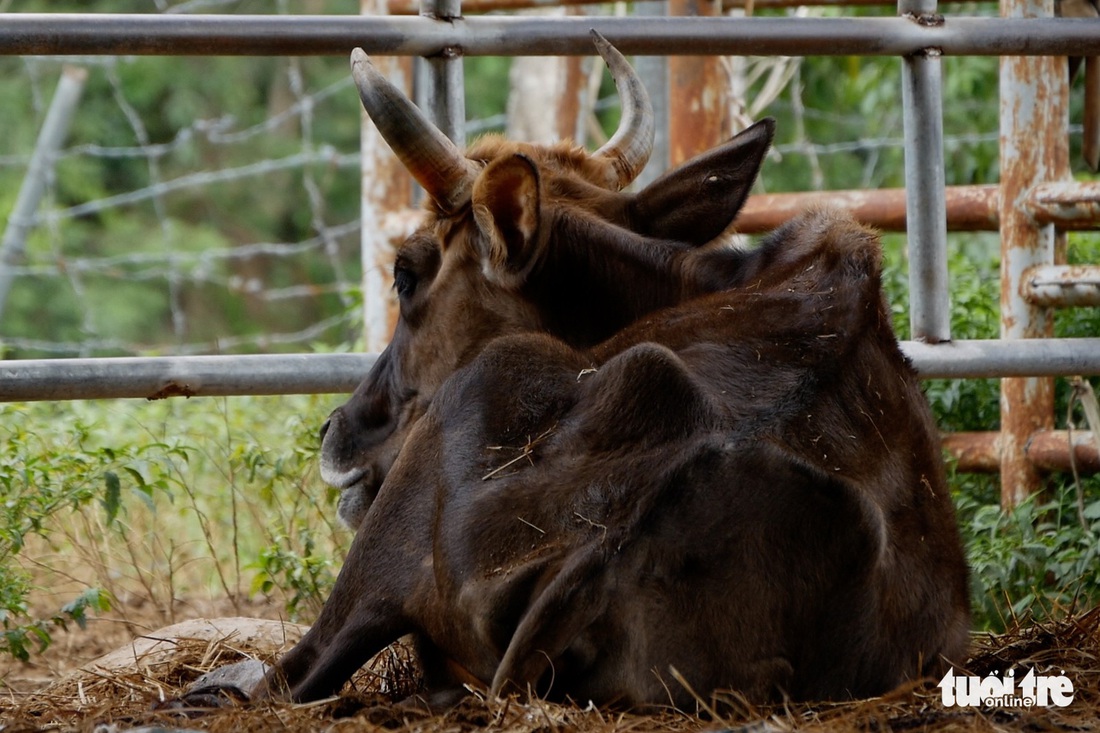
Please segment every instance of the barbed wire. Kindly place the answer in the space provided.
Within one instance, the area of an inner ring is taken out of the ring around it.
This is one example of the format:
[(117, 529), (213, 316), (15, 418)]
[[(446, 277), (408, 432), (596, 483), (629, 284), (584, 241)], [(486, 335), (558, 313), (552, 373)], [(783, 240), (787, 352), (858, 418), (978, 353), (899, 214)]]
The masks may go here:
[[(122, 187), (110, 181), (90, 188), (92, 194), (74, 198), (54, 175), (46, 201), (31, 222), (40, 232), (24, 261), (10, 268), (21, 290), (21, 302), (0, 321), (0, 348), (15, 356), (173, 353), (180, 355), (305, 347), (338, 348), (358, 338), (361, 271), (358, 249), (360, 223), (348, 206), (337, 206), (328, 178), (337, 173), (354, 184), (361, 163), (356, 139), (327, 139), (321, 125), (334, 101), (354, 97), (350, 78), (314, 80), (298, 58), (285, 60), (277, 82), (285, 97), (280, 104), (270, 104), (261, 119), (244, 124), (232, 114), (197, 115), (169, 130), (151, 131), (153, 110), (143, 107), (125, 69), (143, 58), (29, 57), (20, 60), (32, 109), (39, 119), (49, 100), (49, 80), (64, 63), (84, 65), (98, 76), (97, 93), (106, 96), (133, 143), (119, 144), (117, 138), (77, 139), (53, 156), (58, 172), (86, 165), (140, 165), (144, 179)], [(867, 136), (865, 116), (807, 107), (795, 95), (776, 103), (806, 119), (853, 132), (851, 140), (819, 141), (802, 138), (775, 146), (777, 156), (804, 156), (815, 161), (838, 155), (863, 154), (864, 182), (873, 185), (870, 172), (879, 166), (878, 152), (903, 150), (901, 134)], [(280, 236), (287, 218), (271, 217), (268, 232), (242, 231), (230, 220), (208, 223), (199, 214), (183, 216), (181, 206), (217, 208), (228, 191), (244, 187), (263, 193), (276, 179), (292, 187), (296, 238)], [(130, 250), (102, 241), (116, 231), (111, 225), (130, 217), (151, 221)], [(178, 3), (156, 0), (159, 12), (176, 13), (231, 7), (236, 0), (194, 0)], [(0, 175), (17, 176), (28, 167), (34, 150), (27, 148), (0, 153)], [(995, 131), (946, 135), (947, 150), (998, 144)], [(505, 128), (502, 114), (469, 122), (470, 137)], [(151, 337), (149, 325), (128, 331), (111, 320), (139, 323), (143, 314), (166, 328)], [(194, 229), (217, 229), (201, 247), (187, 241)], [(235, 325), (230, 333), (210, 335), (206, 322)], [(53, 299), (49, 313), (34, 301), (39, 295)], [(134, 293), (134, 305), (120, 305), (123, 291)], [(597, 102), (597, 112), (617, 102), (614, 97)], [(61, 300), (71, 304), (64, 312), (55, 306)], [(212, 310), (237, 311), (233, 318)]]
[[(68, 322), (67, 334), (54, 333), (48, 318), (35, 321), (33, 305), (8, 314), (0, 326), (1, 347), (15, 356), (167, 353), (180, 354), (216, 353), (306, 345), (323, 338), (332, 345), (355, 337), (358, 278), (352, 254), (360, 223), (341, 214), (334, 224), (316, 171), (358, 171), (358, 151), (340, 151), (333, 142), (317, 138), (313, 117), (325, 103), (350, 87), (348, 78), (311, 88), (295, 58), (287, 62), (281, 86), (290, 92), (286, 106), (271, 109), (258, 123), (241, 127), (232, 115), (195, 118), (173, 131), (170, 140), (154, 140), (119, 69), (140, 59), (98, 59), (93, 69), (106, 84), (97, 86), (98, 93), (108, 95), (135, 144), (114, 145), (101, 140), (78, 141), (54, 155), (52, 166), (79, 165), (85, 161), (133, 161), (145, 168), (145, 184), (123, 190), (102, 187), (104, 194), (63, 206), (57, 172), (48, 182), (47, 201), (29, 223), (39, 231), (36, 246), (29, 247), (24, 261), (10, 268), (23, 292), (59, 292), (75, 306), (59, 320)], [(297, 241), (225, 239), (224, 245), (194, 250), (181, 241), (176, 198), (181, 192), (198, 198), (218, 196), (213, 186), (251, 186), (262, 189), (274, 174), (291, 173), (299, 194), (295, 196), (313, 234)], [(221, 291), (252, 304), (233, 306), (254, 311), (266, 304), (302, 302), (319, 317), (301, 328), (278, 330), (278, 315), (259, 313), (259, 320), (268, 322), (253, 335), (236, 333), (209, 339), (194, 339), (194, 320), (209, 317), (186, 302), (204, 289)], [(163, 343), (104, 332), (101, 293), (113, 283), (120, 288), (148, 287), (142, 294), (146, 305), (153, 292), (169, 328)], [(82, 251), (69, 245), (72, 230), (93, 228), (108, 237), (110, 229), (97, 223), (130, 215), (151, 218), (158, 230), (128, 253), (101, 246)], [(248, 152), (251, 143), (265, 153), (264, 139), (280, 133), (279, 148), (285, 148), (289, 131), (296, 131), (295, 151), (238, 164), (196, 168), (178, 175), (178, 159), (200, 146)], [(49, 97), (42, 90), (50, 71), (62, 67), (59, 58), (22, 58), (27, 80), (26, 88), (39, 117)], [(321, 280), (286, 282), (286, 270), (316, 271), (319, 260), (330, 270)], [(0, 156), (0, 165), (22, 172), (30, 163), (33, 149)], [(164, 8), (167, 12), (192, 10), (211, 3), (191, 3)], [(318, 308), (315, 301), (335, 298), (338, 308)], [(277, 263), (264, 269), (247, 265), (262, 261)], [(280, 268), (283, 278), (265, 277)], [(34, 328), (17, 328), (20, 318)]]

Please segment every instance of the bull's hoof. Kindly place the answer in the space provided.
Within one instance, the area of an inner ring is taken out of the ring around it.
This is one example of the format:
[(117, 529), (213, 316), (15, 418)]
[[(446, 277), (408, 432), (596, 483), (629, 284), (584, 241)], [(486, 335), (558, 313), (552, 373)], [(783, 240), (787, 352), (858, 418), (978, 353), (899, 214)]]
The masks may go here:
[(181, 696), (158, 703), (155, 710), (174, 711), (190, 717), (210, 710), (228, 707), (251, 701), (255, 690), (263, 680), (270, 666), (260, 660), (248, 659), (215, 669), (203, 675), (193, 682)]
[(230, 691), (239, 698), (246, 701), (251, 699), (254, 691), (264, 679), (271, 666), (257, 659), (246, 659), (239, 662), (214, 669), (200, 677), (192, 683), (185, 694), (197, 694), (209, 689)]

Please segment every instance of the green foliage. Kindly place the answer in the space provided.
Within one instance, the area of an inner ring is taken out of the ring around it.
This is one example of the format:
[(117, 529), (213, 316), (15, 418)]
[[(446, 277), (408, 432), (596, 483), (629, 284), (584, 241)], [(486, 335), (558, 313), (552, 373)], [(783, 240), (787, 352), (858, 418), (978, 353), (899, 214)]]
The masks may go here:
[[(1100, 308), (1059, 309), (1055, 314), (1055, 335), (1059, 337), (1096, 337), (1100, 332)], [(1073, 232), (1068, 234), (1067, 259), (1068, 264), (1100, 264), (1100, 232)], [(1100, 181), (1100, 176), (1095, 177)]]
[[(6, 439), (0, 448), (0, 545), (0, 621), (3, 627), (0, 650), (24, 660), (29, 657), (32, 646), (45, 650), (51, 640), (51, 630), (74, 621), (83, 629), (87, 610), (104, 611), (110, 609), (110, 595), (97, 588), (88, 588), (47, 618), (33, 618), (26, 602), (30, 589), (28, 575), (17, 568), (14, 561), (32, 536), (48, 537), (53, 521), (61, 515), (80, 511), (98, 502), (104, 511), (105, 524), (113, 525), (121, 505), (121, 482), (114, 468), (128, 462), (113, 450), (89, 446), (90, 428), (78, 420), (59, 451), (55, 452), (27, 428), (27, 411), (5, 410)], [(159, 454), (160, 445), (151, 449)]]
[[(105, 401), (0, 405), (0, 624), (0, 651), (24, 659), (49, 645), (53, 631), (74, 622), (83, 629), (88, 613), (109, 610), (111, 597), (140, 596), (168, 608), (179, 598), (208, 591), (232, 598), (245, 595), (243, 587), (283, 604), (294, 618), (312, 618), (329, 589), (342, 556), (331, 493), (316, 477), (316, 424), (328, 409), (316, 396), (150, 403)], [(58, 582), (40, 562), (19, 563), (25, 552), (41, 554), (45, 549), (83, 568), (70, 574), (55, 559), (60, 580), (77, 573), (85, 587), (75, 587), (69, 600), (52, 611), (29, 601)]]
[(508, 78), (511, 59), (503, 57), (487, 57), (469, 57), (464, 60), (464, 69), (466, 77), (465, 94), (467, 118), (471, 120), (478, 120), (505, 113), (509, 87)]
[(975, 617), (980, 627), (1000, 630), (1018, 620), (1039, 619), (1075, 608), (1086, 608), (1100, 601), (1100, 478), (1092, 478), (1078, 487), (1069, 482), (1059, 484), (1044, 494), (1036, 494), (1010, 512), (1003, 512), (997, 502), (965, 490), (956, 492), (956, 503), (966, 539), (970, 567)]
[(33, 651), (42, 652), (52, 643), (52, 631), (58, 628), (67, 629), (69, 622), (75, 622), (82, 630), (87, 626), (87, 611), (104, 612), (111, 610), (110, 597), (97, 587), (87, 589), (48, 618), (29, 619), (24, 602), (28, 589), (24, 580), (7, 576), (9, 568), (0, 565), (0, 624), (3, 630), (0, 634), (0, 655), (8, 654), (22, 661), (28, 661)]
[[(972, 571), (974, 622), (978, 628), (1000, 630), (1015, 619), (1038, 618), (1100, 601), (1100, 476), (1083, 480), (1079, 488), (1064, 477), (1052, 480), (1051, 488), (1008, 513), (1001, 511), (999, 480), (993, 476), (956, 474), (950, 477), (960, 525)], [(999, 335), (999, 242), (995, 235), (952, 235), (949, 244), (949, 270), (951, 275), (952, 337), (958, 339), (992, 339)], [(998, 430), (1000, 420), (998, 379), (945, 380), (937, 379), (924, 382), (926, 395), (943, 432)], [(908, 286), (904, 236), (885, 236), (885, 286), (899, 335), (908, 333)], [(1059, 335), (1092, 336), (1100, 332), (1099, 309), (1060, 310), (1057, 322)], [(1100, 247), (1096, 236), (1077, 236), (1070, 243), (1070, 261), (1100, 262)], [(1065, 415), (1070, 386), (1063, 379), (1058, 382), (1059, 416)], [(1085, 508), (1080, 516), (1077, 507), (1078, 495)]]
[[(55, 225), (36, 228), (25, 245), (27, 265), (47, 271), (60, 267), (61, 273), (17, 277), (4, 314), (3, 337), (59, 343), (100, 342), (88, 351), (99, 356), (130, 353), (170, 343), (216, 343), (229, 337), (299, 331), (343, 313), (347, 306), (341, 297), (319, 295), (303, 308), (300, 299), (266, 298), (256, 289), (312, 288), (359, 279), (358, 238), (353, 230), (283, 256), (234, 256), (225, 254), (244, 244), (310, 242), (321, 230), (357, 220), (360, 190), (354, 165), (324, 162), (283, 165), (281, 161), (323, 150), (348, 154), (358, 149), (360, 112), (344, 58), (211, 58), (137, 57), (112, 59), (92, 66), (41, 211), (63, 217)], [(0, 228), (11, 210), (32, 151), (62, 65), (57, 60), (0, 58), (0, 99), (11, 114), (0, 147), (0, 171)], [(102, 207), (76, 218), (65, 213), (67, 207), (98, 203)], [(55, 355), (22, 346), (6, 355), (20, 357)], [(358, 12), (354, 3), (328, 1), (325, 10)], [(274, 165), (270, 173), (232, 176), (232, 171)], [(301, 97), (307, 96), (308, 116), (294, 112)], [(337, 342), (354, 337), (350, 332), (325, 334)], [(227, 182), (201, 182), (227, 172)], [(170, 190), (156, 193), (157, 184), (170, 184)]]
[(302, 528), (297, 537), (282, 535), (275, 538), (275, 542), (262, 549), (256, 561), (249, 566), (257, 571), (252, 580), (251, 593), (269, 595), (279, 588), (290, 596), (286, 603), (286, 609), (291, 620), (297, 621), (305, 615), (315, 617), (335, 579), (335, 564), (332, 555), (319, 551), (310, 528)]

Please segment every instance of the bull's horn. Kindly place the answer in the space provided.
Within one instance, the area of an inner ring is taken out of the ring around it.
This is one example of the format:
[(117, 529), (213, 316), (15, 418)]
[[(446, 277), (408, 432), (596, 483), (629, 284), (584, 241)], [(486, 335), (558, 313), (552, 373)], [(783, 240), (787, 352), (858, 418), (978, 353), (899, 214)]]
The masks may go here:
[(383, 137), (403, 164), (436, 204), (446, 213), (454, 213), (469, 201), (477, 169), (448, 138), (433, 125), (410, 100), (375, 68), (364, 51), (357, 47), (351, 54), (352, 72), (363, 106)]
[(596, 152), (596, 156), (609, 160), (614, 173), (609, 175), (608, 186), (618, 189), (629, 185), (642, 170), (648, 161), (653, 148), (655, 122), (651, 101), (639, 77), (623, 55), (608, 42), (603, 36), (593, 29), (591, 34), (598, 51), (605, 61), (613, 77), (620, 100), (622, 111), (619, 128), (608, 142)]

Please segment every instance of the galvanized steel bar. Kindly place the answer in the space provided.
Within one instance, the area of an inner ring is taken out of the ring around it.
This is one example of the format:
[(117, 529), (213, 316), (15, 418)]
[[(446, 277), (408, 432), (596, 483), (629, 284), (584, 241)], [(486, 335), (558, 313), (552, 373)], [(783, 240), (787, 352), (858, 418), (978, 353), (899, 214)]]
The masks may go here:
[[(378, 354), (289, 354), (168, 357), (128, 357), (0, 361), (0, 402), (114, 398), (136, 398), (155, 399), (174, 396), (214, 396), (313, 393), (345, 393), (353, 390), (373, 365)], [(1012, 343), (1000, 341), (958, 341), (937, 345), (906, 341), (900, 346), (922, 378), (963, 378), (1014, 375), (1100, 375), (1100, 338), (1058, 339)]]
[(1025, 271), (1021, 285), (1023, 298), (1031, 305), (1043, 307), (1085, 307), (1100, 306), (1100, 265), (1041, 265), (1032, 267)]
[[(441, 131), (461, 148), (465, 146), (465, 100), (462, 50), (460, 46), (453, 44), (441, 48), (437, 53), (420, 55), (425, 56), (420, 66), (424, 73), (417, 77), (424, 87), (417, 92), (420, 105)], [(421, 17), (445, 26), (461, 21), (461, 0), (421, 0), (420, 13)]]
[[(947, 237), (943, 135), (940, 52), (936, 49), (927, 49), (903, 58), (902, 75), (905, 174), (907, 210), (914, 214), (907, 217), (910, 296), (910, 328), (912, 338), (929, 343), (950, 341), (950, 303), (947, 258)], [(943, 25), (943, 18), (936, 15), (936, 0), (898, 0), (898, 13), (920, 27)]]
[[(893, 0), (723, 0), (719, 4), (722, 10), (751, 7), (756, 10), (778, 8), (811, 7), (833, 7), (837, 8), (883, 6), (893, 6), (897, 3)], [(464, 13), (483, 13), (504, 10), (517, 10), (543, 8), (556, 8), (564, 6), (605, 5), (602, 0), (468, 0), (464, 5)], [(394, 15), (418, 13), (419, 0), (394, 0), (388, 4), (389, 12)], [(950, 3), (964, 3), (972, 0), (944, 0)], [(646, 0), (637, 0), (633, 3), (635, 7)]]
[[(1031, 305), (1024, 299), (1022, 283), (1028, 268), (1054, 264), (1056, 233), (1052, 224), (1038, 224), (1029, 212), (1028, 202), (1036, 185), (1069, 179), (1068, 141), (1068, 81), (1064, 57), (1002, 57), (1000, 75), (1001, 187), (1001, 336), (1009, 346), (1026, 343), (1025, 339), (1045, 339), (1053, 336), (1053, 319), (1049, 309)], [(1041, 488), (1042, 476), (1024, 452), (1028, 439), (1038, 431), (1053, 428), (1054, 394), (1052, 378), (1004, 378), (1001, 389), (1001, 468), (1002, 506), (1013, 507)], [(1001, 0), (1001, 15), (1010, 19), (1041, 18), (1052, 14), (1052, 0)]]
[(1086, 376), (1100, 375), (1100, 338), (1040, 339), (1038, 340), (959, 340), (935, 345), (913, 341), (902, 341), (902, 349), (922, 378), (950, 378), (1031, 377), (1073, 374)]
[(344, 55), (357, 46), (374, 55), (438, 56), (449, 51), (466, 55), (591, 55), (590, 28), (596, 28), (625, 54), (660, 55), (808, 55), (907, 56), (933, 47), (946, 55), (1053, 55), (1100, 56), (1100, 21), (1065, 18), (1024, 19), (952, 18), (939, 27), (921, 27), (903, 18), (814, 18), (770, 17), (668, 18), (655, 24), (652, 19), (637, 17), (544, 18), (520, 16), (478, 16), (445, 23), (423, 17), (405, 16), (50, 14), (6, 13), (0, 26), (0, 55), (205, 55), (209, 56)]
[(368, 372), (377, 357), (372, 354), (286, 354), (282, 355), (240, 355), (226, 356), (89, 358), (0, 361), (0, 402), (116, 398), (143, 398), (152, 400), (171, 397), (324, 393), (351, 392)]

